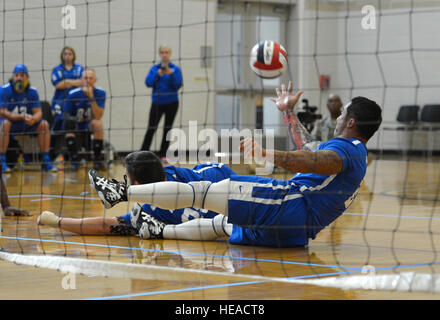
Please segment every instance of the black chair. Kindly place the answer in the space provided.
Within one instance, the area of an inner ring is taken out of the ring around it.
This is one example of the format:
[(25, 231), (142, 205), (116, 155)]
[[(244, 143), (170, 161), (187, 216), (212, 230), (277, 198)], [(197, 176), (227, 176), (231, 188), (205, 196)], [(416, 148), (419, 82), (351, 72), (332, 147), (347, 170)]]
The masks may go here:
[(414, 148), (414, 131), (419, 128), (419, 115), (420, 105), (402, 105), (399, 109), (396, 119), (397, 124), (398, 125), (394, 124), (388, 127), (384, 126), (382, 129), (385, 131), (395, 131), (402, 132), (397, 135), (398, 139), (399, 149), (405, 154)]
[(419, 112), (420, 108), (419, 105), (404, 105), (400, 107), (400, 108), (396, 119), (399, 123), (412, 126), (417, 124), (419, 121)]
[(440, 104), (425, 104), (421, 112), (420, 120), (428, 124), (440, 123)]
[(428, 156), (432, 156), (434, 150), (435, 144), (435, 136), (434, 132), (440, 130), (440, 104), (427, 104), (422, 108), (420, 119), (423, 124), (422, 130), (428, 131), (427, 142), (428, 150)]

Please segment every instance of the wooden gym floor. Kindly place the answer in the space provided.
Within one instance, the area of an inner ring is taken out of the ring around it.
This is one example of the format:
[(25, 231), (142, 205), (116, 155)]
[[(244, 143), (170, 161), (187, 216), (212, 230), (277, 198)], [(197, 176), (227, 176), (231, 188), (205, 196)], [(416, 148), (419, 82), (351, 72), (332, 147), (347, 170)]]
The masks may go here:
[[(345, 214), (318, 235), (307, 248), (280, 249), (230, 245), (224, 240), (206, 242), (166, 240), (161, 241), (141, 240), (137, 237), (103, 236), (80, 236), (54, 228), (36, 226), (36, 219), (43, 210), (50, 210), (65, 217), (78, 217), (117, 216), (129, 212), (132, 204), (120, 204), (106, 211), (89, 185), (85, 169), (76, 172), (42, 173), (37, 170), (16, 171), (4, 176), (12, 205), (28, 209), (34, 216), (20, 218), (4, 217), (0, 245), (6, 252), (30, 255), (55, 255), (94, 260), (187, 268), (191, 270), (209, 270), (222, 273), (229, 272), (240, 274), (298, 279), (353, 274), (360, 274), (365, 265), (374, 266), (376, 274), (393, 274), (401, 272), (439, 273), (437, 244), (440, 239), (440, 206), (438, 202), (440, 186), (440, 163), (437, 158), (413, 158), (409, 160), (398, 156), (388, 159), (374, 160), (370, 165), (359, 196)], [(67, 274), (48, 269), (14, 264), (0, 260), (0, 299), (246, 299), (439, 299), (438, 295), (427, 293), (405, 293), (371, 290), (349, 290), (265, 281), (252, 281), (247, 278), (236, 278), (221, 274), (202, 277), (188, 273), (180, 279), (168, 280), (169, 271), (155, 271), (154, 280), (146, 280), (80, 275), (75, 275), (75, 288), (64, 289), (62, 284)], [(124, 171), (118, 163), (107, 174), (120, 180)], [(237, 173), (247, 174), (247, 167), (232, 166)], [(275, 178), (288, 179), (288, 174), (274, 174)]]

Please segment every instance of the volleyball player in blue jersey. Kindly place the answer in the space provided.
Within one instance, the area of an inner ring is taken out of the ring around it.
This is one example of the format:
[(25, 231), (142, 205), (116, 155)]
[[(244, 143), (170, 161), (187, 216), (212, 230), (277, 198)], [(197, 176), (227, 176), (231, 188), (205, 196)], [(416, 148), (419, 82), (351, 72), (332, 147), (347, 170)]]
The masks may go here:
[[(203, 223), (214, 219), (200, 219), (199, 228), (193, 228), (194, 235), (201, 233), (202, 228), (210, 229), (221, 236), (225, 226), (233, 224), (233, 230), (228, 242), (235, 244), (241, 244), (280, 247), (302, 246), (307, 245), (310, 239), (314, 239), (319, 232), (340, 216), (356, 197), (367, 168), (367, 152), (366, 143), (378, 129), (382, 120), (381, 109), (375, 102), (364, 97), (355, 97), (343, 109), (341, 116), (336, 121), (335, 138), (321, 144), (314, 151), (300, 150), (289, 152), (263, 149), (252, 139), (242, 140), (241, 147), (245, 152), (261, 148), (261, 152), (266, 158), (273, 159), (275, 164), (297, 173), (289, 180), (279, 180), (262, 177), (233, 175), (229, 178), (216, 183), (205, 181), (185, 183), (177, 182), (161, 182), (142, 185), (128, 185), (123, 182), (111, 181), (98, 175), (96, 171), (90, 170), (89, 177), (104, 205), (109, 208), (122, 201), (136, 201), (148, 203), (156, 207), (171, 210), (179, 208), (191, 207), (210, 210), (219, 213), (216, 219), (223, 218), (220, 225)], [(142, 238), (171, 238), (176, 226), (170, 226), (142, 211), (135, 220)], [(288, 91), (283, 84), (281, 91), (277, 89), (277, 97), (272, 99), (287, 117), (295, 117), (293, 110), (302, 93), (293, 94), (293, 87), (290, 82)], [(177, 226), (183, 229), (190, 221)], [(247, 156), (253, 156), (252, 151)]]
[(74, 49), (68, 46), (66, 46), (62, 49), (60, 58), (62, 63), (53, 68), (51, 77), (51, 81), (55, 89), (55, 91), (52, 99), (51, 108), (54, 119), (52, 126), (53, 131), (58, 131), (62, 129), (63, 115), (63, 104), (70, 90), (83, 85), (81, 79), (84, 69), (84, 67), (78, 64), (75, 64), (76, 56)]
[(0, 131), (2, 134), (0, 141), (0, 157), (3, 172), (10, 172), (11, 168), (6, 164), (6, 152), (8, 148), (10, 139), (10, 134), (19, 134), (38, 133), (38, 144), (40, 149), (42, 161), (42, 169), (45, 171), (57, 172), (58, 168), (52, 164), (49, 154), (50, 142), (50, 134), (48, 122), (42, 118), (42, 111), (38, 92), (35, 88), (30, 86), (28, 70), (24, 64), (19, 64), (14, 67), (12, 78), (0, 88), (0, 114), (1, 122)]
[[(111, 235), (132, 235), (137, 234), (139, 230), (136, 225), (137, 217), (141, 212), (145, 212), (153, 217), (170, 225), (178, 225), (184, 222), (195, 220), (200, 220), (199, 218), (213, 219), (218, 213), (207, 210), (203, 210), (191, 208), (185, 208), (174, 210), (168, 210), (155, 207), (148, 204), (140, 205), (136, 204), (131, 212), (119, 217), (111, 217), (87, 218), (83, 219), (65, 218), (61, 219), (54, 214), (47, 211), (42, 214), (39, 219), (39, 224), (53, 226), (58, 226), (65, 230), (81, 234), (96, 235), (106, 234)], [(206, 181), (217, 182), (228, 178), (235, 173), (227, 166), (221, 163), (207, 163), (199, 164), (192, 169), (182, 168), (171, 166), (163, 167), (161, 160), (152, 152), (148, 151), (140, 151), (129, 154), (125, 159), (126, 174), (131, 184), (136, 185), (164, 181), (177, 181), (187, 183), (193, 181)], [(180, 232), (177, 238), (184, 238), (186, 233), (190, 237), (193, 230), (187, 229), (186, 232)], [(212, 238), (211, 234), (208, 238)]]

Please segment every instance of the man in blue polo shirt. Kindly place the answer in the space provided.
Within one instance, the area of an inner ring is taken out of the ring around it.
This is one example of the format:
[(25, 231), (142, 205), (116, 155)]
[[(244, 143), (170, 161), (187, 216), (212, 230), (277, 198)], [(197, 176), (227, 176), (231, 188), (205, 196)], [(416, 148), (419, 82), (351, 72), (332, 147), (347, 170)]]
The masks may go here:
[(145, 80), (146, 86), (153, 88), (152, 99), (152, 105), (150, 111), (148, 128), (142, 145), (141, 150), (149, 150), (155, 132), (163, 114), (165, 114), (165, 123), (159, 155), (164, 158), (170, 142), (166, 140), (166, 135), (172, 127), (178, 108), (179, 101), (177, 92), (182, 87), (182, 74), (180, 68), (170, 61), (171, 50), (167, 45), (162, 45), (159, 49), (159, 54), (162, 61), (158, 64), (152, 66)]
[(42, 118), (42, 112), (38, 92), (35, 88), (30, 86), (28, 70), (24, 64), (19, 64), (14, 67), (12, 78), (0, 88), (0, 116), (2, 119), (0, 130), (2, 134), (0, 141), (0, 159), (2, 163), (3, 172), (10, 172), (11, 168), (6, 164), (6, 152), (8, 148), (10, 138), (10, 134), (24, 134), (38, 132), (38, 144), (40, 149), (42, 161), (42, 170), (47, 171), (58, 172), (58, 168), (52, 164), (49, 156), (50, 140), (50, 132), (48, 122)]
[(86, 69), (82, 76), (83, 86), (71, 90), (68, 94), (63, 106), (64, 118), (64, 130), (66, 130), (66, 143), (69, 153), (72, 169), (76, 170), (79, 166), (79, 158), (77, 150), (77, 143), (76, 138), (78, 133), (90, 130), (93, 134), (94, 169), (101, 170), (105, 169), (102, 153), (104, 136), (102, 119), (104, 112), (106, 96), (106, 91), (95, 86), (97, 79), (94, 69)]

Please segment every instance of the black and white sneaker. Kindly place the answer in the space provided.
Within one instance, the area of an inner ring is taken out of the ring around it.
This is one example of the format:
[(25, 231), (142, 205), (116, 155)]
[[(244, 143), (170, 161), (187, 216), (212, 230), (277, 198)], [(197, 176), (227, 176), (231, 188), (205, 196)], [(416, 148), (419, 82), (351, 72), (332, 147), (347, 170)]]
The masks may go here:
[(127, 196), (127, 179), (125, 175), (124, 178), (125, 182), (119, 182), (114, 179), (110, 180), (104, 177), (101, 177), (95, 169), (91, 169), (88, 173), (91, 185), (96, 191), (104, 206), (108, 209), (112, 207), (118, 203), (124, 201), (128, 201)]
[(136, 203), (133, 208), (131, 214), (131, 221), (132, 227), (136, 229), (141, 239), (163, 239), (163, 230), (166, 224), (163, 222), (155, 218), (143, 210), (143, 208), (138, 204), (140, 203)]

